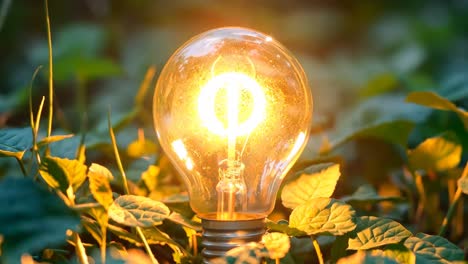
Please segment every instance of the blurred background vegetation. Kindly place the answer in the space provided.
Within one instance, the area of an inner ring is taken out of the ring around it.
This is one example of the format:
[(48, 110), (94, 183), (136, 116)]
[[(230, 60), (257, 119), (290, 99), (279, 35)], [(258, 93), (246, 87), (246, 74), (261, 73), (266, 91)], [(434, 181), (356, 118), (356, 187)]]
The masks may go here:
[[(49, 5), (53, 43), (55, 98), (55, 134), (90, 132), (86, 138), (88, 159), (112, 160), (112, 155), (104, 156), (92, 150), (109, 146), (106, 121), (108, 107), (112, 108), (113, 124), (119, 124), (117, 140), (121, 149), (127, 149), (137, 137), (139, 127), (144, 129), (146, 138), (157, 141), (152, 127), (151, 90), (135, 113), (135, 97), (148, 68), (154, 65), (158, 73), (172, 52), (192, 36), (213, 28), (225, 26), (240, 26), (252, 28), (271, 35), (285, 45), (295, 54), (306, 70), (314, 98), (313, 135), (296, 169), (316, 162), (330, 160), (341, 163), (343, 174), (334, 196), (339, 197), (350, 194), (363, 184), (372, 184), (381, 195), (409, 195), (403, 191), (412, 186), (412, 181), (405, 182), (406, 151), (415, 147), (425, 139), (449, 131), (464, 149), (460, 165), (467, 161), (468, 138), (466, 129), (456, 113), (439, 111), (404, 102), (406, 95), (413, 91), (428, 90), (435, 91), (462, 108), (468, 109), (468, 0), (382, 1), (305, 1), (245, 1), (186, 0), (175, 1), (137, 0), (133, 1), (111, 0), (50, 1)], [(23, 127), (29, 124), (28, 97), (32, 74), (39, 65), (44, 65), (33, 85), (33, 109), (37, 109), (41, 96), (47, 95), (47, 38), (43, 1), (3, 1), (3, 23), (0, 29), (0, 127)], [(447, 209), (449, 185), (459, 177), (461, 168), (456, 167), (436, 175), (425, 175), (426, 192), (431, 206), (426, 213), (432, 220), (414, 229), (436, 233)], [(396, 205), (390, 210), (382, 204), (370, 211), (406, 221), (407, 204)], [(74, 157), (80, 138), (76, 137), (52, 148), (56, 155)], [(144, 165), (130, 151), (125, 158), (130, 177), (138, 178)], [(0, 160), (1, 175), (17, 174), (19, 170), (14, 161)], [(461, 206), (461, 232), (452, 233), (452, 240), (464, 244), (467, 236)], [(272, 218), (283, 218), (280, 207)]]

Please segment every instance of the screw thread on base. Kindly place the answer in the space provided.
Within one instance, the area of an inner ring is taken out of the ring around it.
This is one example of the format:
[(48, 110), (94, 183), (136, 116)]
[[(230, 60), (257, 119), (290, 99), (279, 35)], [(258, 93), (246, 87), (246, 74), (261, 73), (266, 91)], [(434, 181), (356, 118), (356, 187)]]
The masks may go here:
[(250, 242), (257, 242), (261, 241), (262, 237), (266, 230), (265, 219), (263, 219), (223, 221), (217, 220), (210, 220), (202, 219), (202, 226), (203, 230), (202, 241), (202, 245), (205, 247), (202, 253), (204, 258), (204, 263), (210, 263), (210, 261), (216, 258), (225, 256), (229, 250)]

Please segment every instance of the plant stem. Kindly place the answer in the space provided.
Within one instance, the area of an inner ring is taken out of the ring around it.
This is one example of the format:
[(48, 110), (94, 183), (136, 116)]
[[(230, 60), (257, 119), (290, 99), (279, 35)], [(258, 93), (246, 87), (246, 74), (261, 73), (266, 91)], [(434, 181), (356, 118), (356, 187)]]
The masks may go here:
[(320, 247), (317, 241), (314, 237), (311, 237), (313, 245), (315, 249), (319, 262), (319, 264), (324, 264), (324, 262), (321, 250), (320, 251)]
[(426, 197), (425, 190), (422, 177), (421, 174), (418, 173), (410, 169), (411, 174), (413, 175), (418, 193), (419, 199), (415, 217), (415, 219), (421, 219), (424, 212), (424, 207), (426, 203)]
[(49, 64), (49, 114), (48, 125), (47, 136), (48, 138), (51, 134), (52, 127), (53, 111), (53, 63), (52, 56), (53, 58), (52, 49), (51, 30), (49, 13), (48, 4), (48, 0), (45, 0), (45, 9), (46, 15), (47, 33), (48, 38)]
[(57, 190), (56, 193), (59, 197), (60, 198), (62, 199), (67, 206), (72, 207), (74, 206), (72, 201), (70, 201), (68, 197), (66, 195), (62, 193), (62, 191)]
[(111, 122), (111, 117), (110, 110), (109, 108), (108, 115), (108, 126), (109, 132), (111, 139), (114, 153), (119, 170), (122, 176), (123, 183), (123, 187), (125, 192), (125, 194), (130, 194), (129, 189), (125, 172), (123, 168), (118, 149), (116, 141)]
[(36, 155), (37, 163), (39, 166), (41, 163), (41, 159), (37, 145), (37, 137), (39, 130), (40, 121), (43, 107), (45, 101), (45, 97), (43, 96), (39, 107), (35, 122), (33, 134), (33, 151)]
[[(456, 206), (462, 194), (462, 190), (459, 185), (454, 196), (447, 213), (442, 223), (442, 225), (439, 232), (439, 236), (443, 236), (446, 231), (455, 211)], [(467, 177), (468, 173), (468, 161), (465, 165), (463, 172), (460, 178), (461, 179)]]
[[(89, 264), (87, 255), (83, 244), (79, 236), (78, 232), (73, 231), (74, 235), (75, 245), (75, 249), (79, 260), (81, 264)], [(69, 186), (66, 192), (66, 198), (69, 201), (68, 206), (71, 207), (75, 206), (75, 194), (72, 187), (70, 186)], [(64, 197), (65, 196), (61, 191), (57, 191), (57, 193), (61, 193)]]
[(16, 159), (20, 166), (22, 172), (25, 177), (27, 177), (27, 173), (23, 163), (21, 159), (17, 158)]
[(191, 237), (192, 237), (193, 254), (195, 256), (197, 256), (198, 252), (197, 234), (193, 234)]
[(146, 250), (153, 264), (159, 264), (159, 263), (153, 254), (149, 245), (140, 227), (136, 227), (136, 230), (138, 234), (143, 242)]
[[(115, 137), (111, 123), (111, 117), (110, 110), (109, 108), (108, 115), (108, 126), (109, 132), (111, 139), (115, 157), (120, 172), (122, 176), (124, 189), (125, 193), (128, 194), (130, 193), (129, 190), (126, 176), (120, 157)], [(138, 234), (142, 240), (145, 246), (145, 248), (153, 264), (160, 264), (154, 256), (140, 227), (136, 227), (136, 230)]]
[(79, 233), (75, 233), (75, 241), (76, 245), (75, 245), (78, 257), (81, 264), (89, 264), (87, 256), (85, 250), (84, 246), (78, 234)]
[(35, 122), (34, 118), (32, 102), (32, 95), (33, 83), (39, 71), (42, 67), (42, 65), (41, 65), (37, 67), (32, 76), (29, 89), (29, 106), (30, 122), (31, 130), (32, 128), (33, 146), (35, 148), (37, 148), (36, 144), (37, 142), (37, 135), (35, 126)]
[(78, 204), (71, 207), (72, 209), (77, 210), (88, 210), (92, 208), (97, 208), (102, 206), (98, 203), (84, 203), (82, 204)]
[(101, 227), (102, 236), (102, 240), (100, 244), (101, 258), (101, 263), (104, 264), (106, 263), (106, 243), (107, 231), (107, 227), (105, 226), (103, 227)]
[(280, 264), (280, 259), (278, 258), (275, 259), (275, 264)]

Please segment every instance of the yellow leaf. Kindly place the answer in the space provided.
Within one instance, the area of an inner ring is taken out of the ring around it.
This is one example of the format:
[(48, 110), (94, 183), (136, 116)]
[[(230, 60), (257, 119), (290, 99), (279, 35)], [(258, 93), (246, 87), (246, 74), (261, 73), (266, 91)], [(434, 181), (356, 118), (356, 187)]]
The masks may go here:
[(277, 232), (273, 232), (271, 233), (267, 233), (262, 237), (262, 241), (267, 249), (270, 257), (272, 259), (278, 259), (282, 258), (288, 253), (290, 246), (290, 241), (289, 237), (285, 234)]
[(335, 187), (340, 176), (339, 165), (337, 164), (323, 164), (321, 165), (317, 165), (310, 167), (303, 172), (299, 178), (287, 184), (283, 189), (281, 196), (282, 202), (285, 207), (293, 209), (298, 206), (306, 203), (312, 199), (323, 197), (328, 198), (333, 194)]
[(410, 167), (415, 170), (418, 169), (423, 169), (427, 171), (445, 171), (456, 167), (460, 163), (462, 151), (462, 148), (460, 144), (453, 134), (449, 133), (445, 133), (439, 136), (427, 139), (414, 149), (408, 152), (408, 159)]

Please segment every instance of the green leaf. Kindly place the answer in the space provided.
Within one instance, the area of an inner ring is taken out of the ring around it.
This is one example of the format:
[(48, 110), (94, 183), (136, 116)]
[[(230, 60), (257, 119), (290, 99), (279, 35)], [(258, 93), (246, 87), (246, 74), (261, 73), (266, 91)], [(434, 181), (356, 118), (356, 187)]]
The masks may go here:
[(457, 71), (452, 73), (445, 77), (441, 85), (443, 87), (437, 91), (441, 93), (439, 94), (451, 101), (462, 101), (468, 98), (468, 78), (463, 71)]
[(350, 135), (339, 140), (335, 141), (331, 143), (333, 149), (346, 142), (357, 139), (362, 138), (373, 138), (382, 140), (390, 143), (394, 143), (403, 146), (407, 145), (408, 137), (415, 124), (410, 121), (402, 120), (398, 120), (394, 121), (386, 122), (362, 128), (354, 132)]
[(423, 169), (427, 171), (445, 171), (456, 167), (460, 163), (462, 151), (462, 148), (457, 138), (451, 133), (445, 133), (439, 136), (427, 139), (420, 144), (414, 149), (408, 151), (408, 161), (411, 168), (415, 170), (419, 169)]
[(39, 146), (47, 145), (50, 143), (60, 141), (65, 139), (70, 138), (74, 136), (74, 134), (69, 134), (65, 135), (55, 135), (47, 137), (44, 138), (40, 140), (37, 144)]
[(86, 179), (86, 174), (87, 166), (76, 160), (64, 159), (60, 158), (47, 156), (42, 160), (40, 169), (40, 173), (43, 178), (47, 183), (47, 184), (53, 188), (59, 189), (63, 192), (66, 192), (69, 186), (71, 186), (76, 193), (76, 191)]
[[(181, 213), (183, 215), (184, 219), (189, 219), (186, 221), (192, 222), (194, 221), (189, 220), (194, 214), (190, 206), (189, 202), (189, 198), (187, 193), (178, 193), (169, 196), (165, 195), (162, 197), (161, 202), (162, 202), (168, 206), (172, 211)], [(149, 197), (152, 198), (156, 196), (159, 196), (156, 191), (154, 191), (150, 193)], [(164, 189), (167, 187), (172, 192), (171, 190), (172, 186), (165, 186)]]
[(372, 253), (374, 255), (378, 255), (387, 257), (392, 259), (398, 262), (399, 263), (411, 264), (415, 264), (416, 262), (416, 257), (414, 253), (403, 245), (401, 244), (393, 244), (386, 246), (384, 250), (373, 250)]
[(108, 226), (109, 231), (110, 231), (114, 234), (120, 238), (129, 242), (133, 244), (138, 246), (142, 246), (143, 244), (141, 241), (140, 237), (132, 233), (131, 233), (124, 229), (115, 225), (113, 225), (109, 223)]
[(39, 169), (40, 174), (46, 183), (51, 187), (56, 189), (60, 189), (62, 192), (66, 192), (69, 186), (69, 181), (67, 176), (65, 173), (54, 159), (56, 158), (46, 157), (42, 160), (41, 164), (40, 171)]
[(101, 227), (107, 227), (109, 218), (108, 217), (107, 210), (101, 207), (95, 207), (97, 208), (92, 208), (89, 210), (89, 214), (94, 218)]
[(167, 220), (169, 220), (180, 225), (190, 228), (197, 231), (201, 231), (201, 224), (188, 219), (179, 213), (173, 212), (167, 217)]
[(93, 80), (106, 77), (109, 77), (121, 74), (122, 71), (119, 65), (112, 61), (108, 59), (100, 58), (88, 58), (72, 55), (57, 60), (56, 65), (54, 72), (54, 77), (58, 82), (62, 82), (74, 78), (79, 78), (82, 80)]
[(7, 178), (0, 182), (0, 217), (0, 232), (4, 239), (2, 246), (2, 258), (4, 263), (20, 263), (20, 256), (24, 253), (32, 254), (47, 247), (57, 246), (65, 243), (66, 239), (66, 231), (69, 229), (76, 230), (80, 222), (79, 216), (65, 205), (64, 202), (55, 195), (40, 187), (30, 179)]
[(350, 196), (346, 196), (339, 199), (347, 203), (360, 202), (376, 203), (378, 202), (387, 201), (398, 202), (404, 200), (400, 197), (383, 197), (377, 194), (376, 190), (375, 190), (371, 185), (367, 184), (361, 186)]
[[(86, 80), (92, 79), (97, 76), (108, 76), (115, 72), (114, 69), (118, 66), (114, 63), (110, 66), (106, 65), (108, 60), (99, 58), (99, 54), (104, 50), (107, 40), (106, 31), (101, 27), (94, 24), (72, 24), (62, 28), (55, 36), (54, 43), (54, 60), (55, 64), (54, 71), (54, 78), (58, 81), (62, 81), (72, 77), (86, 78)], [(38, 64), (42, 64), (47, 61), (48, 50), (45, 44), (32, 49), (31, 56), (33, 60)], [(43, 74), (49, 74), (46, 70)], [(112, 66), (112, 70), (108, 69)]]
[[(173, 256), (176, 263), (181, 263), (178, 261), (182, 256), (189, 255), (187, 251), (169, 236), (169, 235), (154, 227), (147, 228), (142, 228), (142, 231), (148, 243), (151, 244), (166, 245), (170, 247), (174, 252)], [(109, 225), (109, 230), (120, 238), (125, 240), (137, 246), (143, 246), (143, 243), (139, 237), (119, 227), (113, 225)]]
[(352, 255), (340, 259), (337, 263), (338, 264), (346, 264), (351, 263), (356, 264), (354, 263), (365, 264), (397, 264), (399, 263), (388, 257), (375, 255), (369, 252), (363, 251), (358, 251), (358, 252)]
[(89, 187), (90, 191), (97, 202), (98, 202), (107, 209), (112, 204), (113, 200), (112, 192), (111, 187), (109, 181), (113, 179), (112, 173), (106, 168), (93, 162), (89, 168), (88, 174), (89, 182), (90, 182)]
[(135, 227), (137, 226), (142, 227), (149, 227), (162, 224), (162, 221), (168, 217), (170, 213), (169, 208), (161, 202), (145, 197), (130, 195), (122, 195), (115, 200), (109, 208), (109, 214), (110, 218), (119, 223), (125, 225)]
[(355, 229), (356, 226), (354, 217), (355, 213), (351, 206), (344, 203), (343, 202), (328, 198), (316, 198), (311, 200), (306, 204), (301, 205), (295, 208), (292, 212), (289, 219), (290, 227), (300, 230), (310, 235), (316, 235), (320, 234), (325, 235), (342, 235)]
[(21, 160), (25, 152), (32, 147), (32, 135), (31, 128), (6, 128), (0, 130), (0, 156), (14, 157)]
[(457, 181), (458, 185), (458, 188), (460, 188), (464, 194), (468, 194), (468, 177), (463, 177), (465, 178), (461, 178)]
[(441, 96), (434, 92), (426, 91), (419, 91), (410, 93), (407, 97), (406, 101), (432, 108), (440, 110), (448, 111), (452, 111), (456, 113), (462, 121), (466, 129), (468, 130), (468, 112), (458, 107), (453, 103), (447, 99)]
[(283, 233), (277, 232), (271, 232), (273, 233), (268, 233), (264, 234), (262, 238), (262, 242), (265, 246), (268, 252), (270, 259), (280, 259), (284, 257), (288, 252), (290, 248), (290, 240), (289, 236)]
[(434, 235), (428, 235), (423, 233), (419, 233), (407, 239), (404, 243), (406, 247), (414, 252), (416, 256), (416, 264), (431, 263), (449, 263), (455, 261), (460, 261), (464, 259), (464, 254), (463, 250), (450, 242), (446, 239), (442, 237)]
[(333, 193), (338, 180), (340, 176), (339, 165), (337, 164), (328, 164), (326, 165), (319, 165), (310, 167), (303, 172), (299, 178), (287, 184), (283, 189), (281, 195), (282, 202), (285, 207), (293, 209), (300, 205), (307, 203), (315, 198), (322, 197), (330, 197)]
[(56, 157), (72, 159), (75, 159), (77, 156), (77, 152), (79, 151), (80, 143), (80, 137), (75, 136), (75, 137), (68, 138), (67, 140), (58, 141), (52, 142), (49, 145), (50, 151), (50, 155)]
[[(117, 64), (110, 60), (105, 58), (100, 58), (100, 53), (104, 50), (107, 40), (106, 31), (101, 27), (94, 24), (73, 24), (65, 27), (55, 35), (54, 44), (54, 80), (60, 82), (74, 78), (79, 78), (85, 80), (93, 80), (98, 78), (111, 76), (122, 73), (121, 67)], [(31, 56), (33, 60), (36, 64), (42, 64), (46, 62), (48, 54), (47, 46), (43, 44), (32, 49)], [(45, 70), (43, 74), (49, 74)]]
[(149, 244), (167, 245), (174, 251), (173, 255), (173, 259), (176, 263), (180, 263), (180, 259), (185, 255), (189, 255), (187, 251), (170, 237), (169, 235), (163, 232), (159, 229), (155, 227), (149, 227), (151, 228), (146, 228), (142, 229), (143, 233)]
[(158, 244), (162, 245), (169, 244), (173, 244), (178, 245), (175, 241), (171, 239), (169, 235), (163, 232), (157, 228), (155, 227), (149, 227), (147, 228), (142, 228), (142, 231), (149, 244)]
[(363, 216), (357, 219), (357, 226), (350, 238), (348, 242), (348, 249), (355, 250), (364, 250), (378, 247), (389, 244), (395, 244), (412, 235), (413, 234), (397, 222), (390, 219), (380, 218), (372, 216)]
[(57, 32), (56, 39), (54, 42), (54, 54), (67, 56), (75, 54), (82, 57), (95, 57), (104, 49), (106, 40), (106, 32), (102, 26), (90, 23), (77, 23), (68, 25), (62, 28), (61, 31)]
[(295, 228), (291, 228), (289, 225), (288, 221), (284, 220), (281, 220), (276, 223), (268, 219), (266, 219), (266, 225), (267, 227), (269, 232), (270, 232), (274, 231), (283, 233), (288, 235), (289, 236), (293, 236), (298, 237), (303, 236), (307, 236), (307, 234), (306, 233)]
[(343, 116), (339, 117), (337, 123), (339, 124), (331, 135), (331, 150), (351, 140), (362, 138), (373, 138), (400, 145), (406, 147), (407, 143), (408, 137), (415, 123), (424, 122), (431, 112), (431, 110), (417, 105), (405, 103), (403, 96), (386, 95), (373, 97), (358, 105), (350, 111), (346, 112)]

